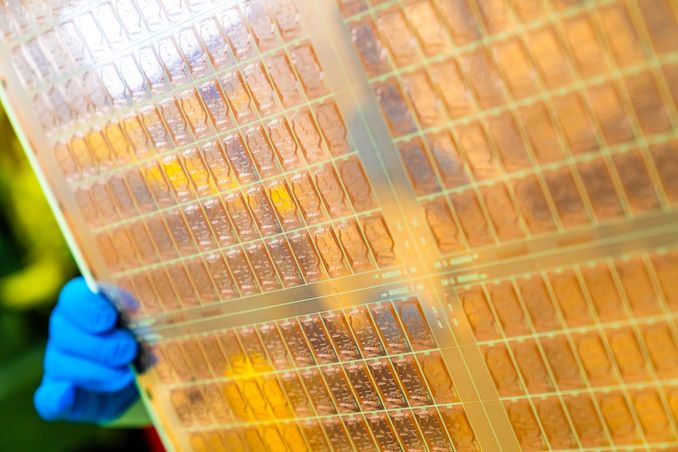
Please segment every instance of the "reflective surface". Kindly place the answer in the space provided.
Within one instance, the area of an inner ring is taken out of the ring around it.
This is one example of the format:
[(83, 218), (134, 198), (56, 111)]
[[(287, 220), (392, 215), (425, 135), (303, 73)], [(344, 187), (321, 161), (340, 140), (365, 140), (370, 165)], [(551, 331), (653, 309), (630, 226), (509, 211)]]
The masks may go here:
[(168, 445), (179, 450), (448, 450), (669, 449), (678, 445), (678, 285), (678, 111), (678, 5), (671, 0), (527, 1), (415, 0), (411, 1), (139, 0), (47, 2), (9, 0), (0, 6), (8, 105), (24, 133), (82, 255), (81, 264), (107, 287), (114, 283), (136, 296), (139, 306), (118, 302), (158, 362), (139, 379)]

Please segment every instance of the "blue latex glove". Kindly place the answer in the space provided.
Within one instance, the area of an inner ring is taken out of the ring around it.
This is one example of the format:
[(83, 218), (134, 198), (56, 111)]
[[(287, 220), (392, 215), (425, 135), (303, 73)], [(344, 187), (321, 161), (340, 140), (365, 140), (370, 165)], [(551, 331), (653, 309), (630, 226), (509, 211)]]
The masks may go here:
[(34, 406), (44, 420), (62, 420), (78, 422), (104, 423), (114, 420), (125, 412), (139, 397), (129, 365), (134, 359), (138, 351), (137, 343), (130, 333), (117, 327), (117, 312), (111, 303), (102, 296), (91, 292), (82, 278), (76, 278), (68, 283), (61, 291), (58, 302), (50, 317), (49, 336), (44, 362), (44, 373), (42, 381), (34, 396)]

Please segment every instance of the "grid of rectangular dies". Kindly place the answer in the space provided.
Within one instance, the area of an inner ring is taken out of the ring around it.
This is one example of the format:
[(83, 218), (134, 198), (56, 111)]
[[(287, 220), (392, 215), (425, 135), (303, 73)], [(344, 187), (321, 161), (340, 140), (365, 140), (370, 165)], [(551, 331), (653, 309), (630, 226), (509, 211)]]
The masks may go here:
[(622, 259), (605, 259), (528, 275), (516, 275), (508, 279), (455, 288), (455, 297), (470, 326), (519, 441), (524, 448), (554, 449), (585, 448), (648, 443), (671, 444), (677, 437), (674, 384), (678, 361), (678, 336), (673, 319), (677, 309), (674, 278), (678, 271), (678, 255), (674, 248), (633, 254)]
[[(173, 148), (182, 150), (213, 141), (219, 136), (242, 133), (253, 127), (268, 127), (267, 123), (279, 118), (284, 124), (277, 127), (292, 127), (284, 121), (284, 115), (297, 116), (298, 127), (306, 127), (306, 133), (325, 134), (327, 149), (335, 156), (347, 152), (346, 132), (341, 115), (322, 84), (322, 70), (314, 59), (313, 49), (308, 42), (298, 42), (293, 46), (282, 46), (267, 58), (258, 57), (232, 65), (211, 75), (218, 77), (198, 80), (195, 85), (183, 87), (167, 96), (153, 99), (149, 104), (135, 103), (135, 110), (110, 119), (99, 127), (91, 128), (91, 121), (84, 133), (69, 133), (66, 140), (55, 149), (56, 155), (67, 177), (79, 181), (108, 176), (138, 162), (149, 162)], [(324, 151), (310, 147), (310, 141), (316, 137), (304, 135), (300, 144), (306, 157), (314, 163), (321, 158)], [(299, 164), (293, 151), (282, 150), (286, 170)], [(293, 61), (302, 68), (293, 69), (291, 60), (285, 50), (298, 57)], [(259, 167), (264, 176), (275, 168)], [(218, 34), (222, 40), (220, 47), (227, 47), (224, 35)], [(334, 127), (326, 130), (326, 125), (332, 122)], [(170, 69), (161, 70), (163, 78)], [(311, 120), (316, 124), (304, 124)], [(309, 109), (313, 105), (314, 113)]]
[[(180, 423), (193, 437), (233, 432), (253, 447), (245, 432), (249, 428), (258, 433), (257, 438), (266, 441), (266, 429), (272, 429), (284, 437), (286, 428), (304, 430), (310, 425), (323, 425), (324, 436), (334, 445), (333, 435), (355, 447), (382, 448), (438, 448), (477, 449), (475, 438), (417, 298), (376, 303), (221, 331), (202, 336), (163, 342), (155, 346), (160, 360), (155, 372), (167, 392)], [(344, 430), (364, 429), (364, 434), (341, 439)]]
[(538, 173), (520, 173), (509, 179), (480, 184), (475, 188), (456, 191), (447, 196), (437, 194), (427, 195), (420, 198), (430, 229), (440, 251), (444, 253), (460, 253), (471, 249), (565, 231), (574, 228), (585, 228), (607, 222), (633, 218), (638, 215), (657, 213), (674, 208), (677, 199), (672, 180), (674, 169), (670, 161), (678, 156), (678, 144), (669, 133), (645, 149), (633, 145), (624, 147), (613, 154), (605, 154), (578, 160), (552, 168), (545, 168)]
[[(182, 266), (183, 261), (205, 258), (209, 261), (214, 252), (224, 251), (228, 256), (244, 246), (249, 256), (256, 256), (264, 240), (277, 266), (278, 277), (263, 254), (259, 267), (252, 262), (257, 278), (266, 276), (256, 269), (269, 266), (268, 281), (259, 281), (262, 290), (269, 290), (281, 287), (274, 280), (280, 278), (286, 287), (391, 265), (395, 262), (394, 245), (387, 227), (376, 206), (367, 177), (358, 158), (354, 155), (297, 169), (242, 185), (229, 182), (224, 174), (229, 172), (228, 152), (217, 142), (173, 156), (165, 157), (161, 162), (134, 169), (93, 184), (88, 190), (76, 190), (76, 199), (85, 218), (90, 221), (97, 238), (97, 243), (108, 266), (121, 277), (135, 275), (140, 269), (156, 271), (159, 263)], [(249, 159), (243, 143), (235, 139), (232, 158)], [(244, 283), (250, 290), (239, 283), (242, 295), (259, 292), (255, 284)], [(241, 272), (231, 268), (231, 272), (245, 275), (251, 272), (244, 263)]]
[[(46, 31), (38, 29), (33, 38), (15, 43), (13, 55), (15, 64), (20, 67), (27, 87), (46, 92), (36, 100), (43, 106), (53, 100), (70, 100), (74, 106), (78, 99), (71, 99), (72, 90), (79, 90), (85, 96), (98, 92), (107, 93), (97, 102), (98, 114), (123, 106), (131, 106), (131, 101), (144, 100), (163, 92), (180, 89), (193, 79), (200, 80), (237, 62), (246, 63), (256, 56), (258, 48), (269, 53), (283, 41), (297, 42), (300, 30), (294, 5), (291, 1), (272, 2), (246, 1), (240, 7), (232, 2), (225, 4), (206, 2), (170, 2), (119, 0), (90, 3), (87, 7), (63, 16)], [(73, 112), (59, 110), (54, 121), (84, 119), (88, 114), (75, 108)]]
[(657, 2), (656, 10), (647, 11), (637, 2), (610, 1), (594, 3), (541, 2), (521, 3), (423, 0), (411, 2), (388, 2), (370, 6), (361, 1), (337, 1), (389, 129), (414, 190), (426, 212), (428, 223), (441, 253), (459, 252), (507, 241), (529, 239), (540, 234), (613, 222), (650, 212), (667, 210), (677, 197), (670, 180), (675, 178), (675, 166), (665, 167), (652, 158), (659, 148), (673, 148), (670, 155), (676, 155), (673, 130), (678, 124), (675, 105), (676, 46), (667, 40), (678, 34), (676, 13), (668, 1)]
[[(134, 38), (124, 22), (118, 30), (130, 38), (104, 53), (91, 49), (97, 34), (88, 35), (84, 45), (68, 41), (69, 50), (83, 49), (82, 65), (89, 61), (95, 69), (75, 67), (71, 75), (65, 67), (38, 76), (33, 71), (46, 56), (44, 43), (36, 41), (42, 35), (16, 43), (14, 51), (19, 71), (40, 85), (35, 88), (37, 100), (56, 92), (53, 107), (83, 104), (69, 112), (56, 112), (45, 128), (60, 140), (53, 152), (75, 195), (75, 200), (115, 281), (140, 299), (142, 317), (285, 288), (392, 265), (396, 261), (393, 239), (379, 210), (362, 163), (352, 149), (344, 119), (326, 85), (313, 46), (302, 36), (294, 3), (250, 1), (217, 6), (196, 5), (188, 22), (164, 4), (148, 2), (103, 2), (77, 14), (74, 39), (85, 39), (78, 30), (87, 18), (100, 33), (104, 33), (100, 16), (104, 10), (121, 19), (114, 9), (125, 6), (138, 13), (140, 28)], [(85, 95), (64, 96), (59, 87), (91, 85), (92, 92), (104, 93), (101, 104)], [(51, 36), (73, 23), (72, 18), (47, 33)], [(148, 12), (156, 12), (165, 19), (149, 20)], [(42, 104), (37, 110), (49, 114), (51, 109)], [(110, 36), (99, 44), (111, 46)]]
[[(156, 256), (150, 265), (120, 271), (115, 277), (118, 284), (137, 296), (141, 304), (140, 316), (192, 307), (324, 280), (393, 264), (392, 241), (383, 242), (388, 233), (381, 215), (368, 215), (352, 219), (345, 218), (333, 224), (326, 222), (289, 233), (277, 233), (267, 238), (221, 247), (212, 240), (206, 241), (212, 248), (205, 251), (196, 250), (188, 227), (180, 215), (169, 219), (178, 223), (168, 229), (160, 216), (155, 223), (134, 223), (128, 228), (118, 228), (110, 234), (99, 235), (98, 245), (110, 268), (115, 269), (121, 255), (126, 262), (136, 258), (138, 250), (147, 248), (152, 253), (156, 252), (153, 243), (160, 244), (170, 255), (161, 261)], [(216, 208), (224, 225), (228, 222), (223, 205), (216, 199)], [(176, 236), (188, 247), (184, 254), (178, 254), (174, 244), (178, 243)], [(210, 230), (208, 225), (205, 234), (210, 237)], [(200, 224), (192, 223), (192, 229)]]

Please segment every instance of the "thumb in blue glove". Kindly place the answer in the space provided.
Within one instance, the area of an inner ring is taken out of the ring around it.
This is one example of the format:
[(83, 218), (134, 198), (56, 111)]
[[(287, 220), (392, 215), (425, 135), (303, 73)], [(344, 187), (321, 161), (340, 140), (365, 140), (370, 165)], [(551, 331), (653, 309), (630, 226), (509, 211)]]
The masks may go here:
[(76, 278), (68, 283), (61, 291), (58, 302), (50, 317), (49, 337), (44, 362), (44, 373), (42, 381), (34, 396), (34, 405), (39, 415), (46, 420), (62, 420), (78, 422), (104, 423), (114, 420), (125, 412), (139, 397), (130, 366), (138, 351), (137, 343), (130, 333), (117, 327), (117, 312), (111, 303), (102, 296), (91, 292), (82, 278)]

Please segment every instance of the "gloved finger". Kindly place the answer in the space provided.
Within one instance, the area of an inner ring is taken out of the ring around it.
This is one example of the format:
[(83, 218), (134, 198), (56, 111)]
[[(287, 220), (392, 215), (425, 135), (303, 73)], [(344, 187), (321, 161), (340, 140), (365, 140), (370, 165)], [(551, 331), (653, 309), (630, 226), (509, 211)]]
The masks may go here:
[(123, 388), (114, 392), (94, 392), (76, 388), (71, 383), (55, 380), (45, 377), (34, 395), (34, 405), (40, 417), (47, 421), (62, 420), (81, 422), (103, 423), (114, 420), (124, 413), (137, 399), (139, 395), (135, 383), (131, 382)]
[(53, 380), (46, 377), (36, 391), (33, 399), (36, 410), (41, 418), (48, 421), (63, 419), (71, 409), (75, 401), (75, 388), (71, 383)]
[(50, 343), (58, 349), (70, 355), (79, 357), (111, 367), (125, 366), (133, 360), (137, 353), (137, 343), (129, 332), (119, 329), (108, 333), (98, 334), (89, 333), (81, 329), (59, 312), (55, 312), (50, 319)]
[(45, 375), (51, 379), (70, 382), (75, 386), (87, 390), (109, 392), (116, 391), (124, 387), (133, 380), (133, 375), (129, 367), (110, 367), (82, 358), (68, 354), (48, 343), (44, 365)]
[(116, 419), (121, 415), (135, 402), (139, 395), (137, 388), (134, 382), (130, 383), (118, 391), (107, 393), (89, 391), (81, 389), (76, 389), (75, 400), (69, 411), (65, 415), (65, 419), (74, 422), (93, 422), (102, 424)]
[(82, 277), (72, 279), (61, 290), (55, 311), (60, 313), (65, 317), (71, 320), (75, 325), (88, 332), (97, 333), (108, 331), (113, 328), (117, 320), (117, 312), (112, 304), (104, 297), (91, 291)]

